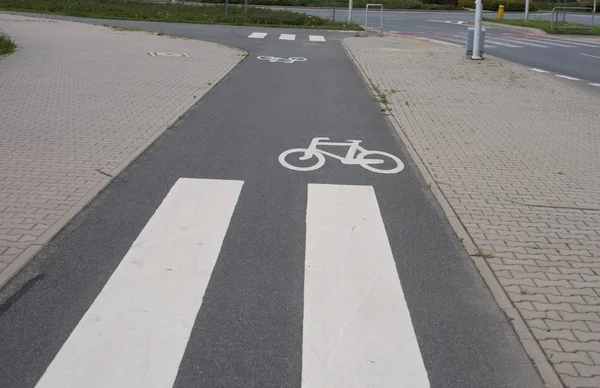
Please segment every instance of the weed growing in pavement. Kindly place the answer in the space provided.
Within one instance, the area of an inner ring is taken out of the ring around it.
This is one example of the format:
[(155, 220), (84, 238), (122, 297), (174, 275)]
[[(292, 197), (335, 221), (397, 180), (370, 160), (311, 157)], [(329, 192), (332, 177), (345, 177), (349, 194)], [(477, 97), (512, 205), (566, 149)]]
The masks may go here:
[(17, 46), (10, 36), (1, 32), (0, 33), (0, 56), (10, 54), (14, 52)]
[(479, 248), (478, 247), (474, 256), (479, 257), (486, 258), (493, 258), (493, 253), (484, 251), (483, 249)]

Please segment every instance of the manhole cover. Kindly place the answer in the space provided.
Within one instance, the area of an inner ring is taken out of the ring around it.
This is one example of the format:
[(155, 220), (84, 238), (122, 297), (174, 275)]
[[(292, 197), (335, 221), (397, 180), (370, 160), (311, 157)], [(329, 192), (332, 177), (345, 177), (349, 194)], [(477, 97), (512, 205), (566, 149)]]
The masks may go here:
[(178, 53), (160, 52), (149, 52), (147, 53), (151, 56), (171, 57), (184, 57), (188, 58), (190, 57), (188, 54), (184, 53)]

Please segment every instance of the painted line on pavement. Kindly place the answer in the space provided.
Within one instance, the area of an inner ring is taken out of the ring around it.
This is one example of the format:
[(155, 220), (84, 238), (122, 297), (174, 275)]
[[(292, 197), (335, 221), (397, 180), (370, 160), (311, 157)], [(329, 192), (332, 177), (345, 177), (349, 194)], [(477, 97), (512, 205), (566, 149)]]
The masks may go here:
[(432, 30), (436, 30), (436, 28), (430, 27), (425, 26), (415, 25), (415, 27), (427, 29)]
[(594, 58), (600, 59), (600, 56), (597, 56), (584, 53), (578, 53), (581, 55)]
[(486, 41), (495, 45), (507, 47), (514, 48), (519, 48), (523, 46), (521, 46), (516, 45), (500, 42), (496, 41), (498, 40), (486, 39)]
[(82, 387), (95, 388), (132, 388), (136, 387), (155, 388), (172, 387), (208, 283), (242, 187), (243, 181), (191, 179), (179, 179), (139, 235), (103, 289), (75, 328), (37, 384), (36, 388)]
[(279, 38), (281, 40), (291, 40), (291, 41), (295, 40), (296, 35), (294, 34), (281, 34)]
[(309, 184), (306, 220), (306, 245), (304, 298), (302, 388), (331, 387), (396, 387), (429, 388), (429, 382), (400, 282), (388, 238), (374, 191), (371, 186), (357, 186)]
[(561, 78), (569, 80), (578, 81), (580, 81), (580, 79), (573, 77), (567, 76), (565, 75), (555, 74), (555, 76)]
[(590, 86), (600, 87), (600, 83), (589, 83)]
[(549, 73), (549, 71), (544, 70), (536, 68), (531, 68), (530, 70), (541, 73)]
[(248, 36), (248, 38), (261, 39), (265, 38), (267, 35), (267, 33), (264, 33), (254, 32)]
[(521, 44), (525, 46), (529, 46), (541, 48), (548, 48), (551, 46), (534, 43), (524, 40), (516, 40), (519, 38), (513, 38), (509, 39), (505, 38), (494, 38), (499, 40), (506, 41)]
[(310, 35), (309, 36), (309, 41), (321, 42), (325, 42), (325, 40), (324, 36)]
[(534, 39), (522, 38), (518, 37), (520, 38), (513, 38), (514, 40), (521, 41), (540, 42), (544, 45), (545, 45), (568, 48), (576, 47), (577, 46), (560, 43), (556, 43), (553, 38), (537, 38), (535, 41)]

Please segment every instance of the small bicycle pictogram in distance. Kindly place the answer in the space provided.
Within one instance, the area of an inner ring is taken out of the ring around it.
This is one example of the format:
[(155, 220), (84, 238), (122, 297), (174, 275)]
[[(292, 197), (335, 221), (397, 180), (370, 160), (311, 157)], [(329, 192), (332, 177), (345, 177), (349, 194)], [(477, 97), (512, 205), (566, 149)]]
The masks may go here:
[(296, 57), (284, 58), (269, 56), (258, 56), (257, 58), (260, 60), (265, 60), (270, 62), (273, 63), (277, 62), (282, 63), (287, 63), (302, 62), (307, 60), (306, 58), (300, 57)]
[[(302, 148), (290, 149), (285, 151), (279, 155), (279, 160), (280, 164), (289, 169), (297, 171), (310, 171), (319, 169), (324, 165), (326, 160), (325, 155), (340, 160), (343, 164), (352, 165), (358, 165), (370, 171), (385, 174), (392, 174), (400, 172), (404, 169), (404, 164), (398, 157), (382, 151), (371, 151), (359, 146), (360, 140), (349, 140), (343, 143), (329, 142), (329, 138), (323, 137), (313, 138), (308, 148)], [(349, 147), (345, 156), (341, 156), (317, 148), (320, 146), (332, 146)], [(307, 166), (302, 166), (294, 165), (294, 162), (301, 161), (310, 161), (315, 162)], [(381, 169), (375, 166), (386, 163), (386, 167), (381, 166)]]

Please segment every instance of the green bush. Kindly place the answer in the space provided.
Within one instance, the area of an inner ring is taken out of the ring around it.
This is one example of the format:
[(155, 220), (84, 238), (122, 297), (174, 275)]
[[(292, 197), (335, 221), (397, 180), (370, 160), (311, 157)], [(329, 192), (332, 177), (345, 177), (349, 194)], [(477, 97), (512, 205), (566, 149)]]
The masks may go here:
[(0, 56), (12, 53), (16, 49), (16, 45), (12, 39), (7, 34), (0, 32)]
[[(525, 0), (483, 0), (483, 9), (491, 11), (497, 11), (500, 5), (504, 5), (504, 9), (508, 12), (523, 12), (525, 9)], [(475, 8), (474, 0), (458, 0), (458, 8)], [(531, 1), (529, 9), (531, 11), (537, 11), (537, 5)]]
[[(385, 9), (437, 9), (441, 10), (452, 9), (456, 9), (457, 0), (380, 0), (375, 3), (381, 3)], [(333, 0), (249, 0), (250, 5), (284, 6), (287, 7), (301, 7), (306, 6), (331, 8)], [(353, 4), (355, 8), (365, 8), (366, 4), (371, 3), (373, 0), (355, 0)], [(335, 0), (337, 7), (344, 8), (348, 6), (348, 0)], [(207, 3), (223, 3), (225, 0), (186, 0)], [(245, 0), (230, 0), (230, 4), (243, 4)]]
[(136, 1), (123, 2), (123, 0), (0, 0), (0, 9), (17, 11), (51, 13), (73, 16), (115, 19), (155, 21), (186, 23), (202, 23), (207, 24), (214, 23), (242, 25), (247, 24), (253, 25), (292, 26), (315, 28), (326, 28), (359, 30), (360, 28), (357, 24), (341, 22), (334, 23), (330, 20), (306, 14), (293, 12), (250, 7), (246, 16), (243, 7), (233, 6), (228, 9), (228, 20), (224, 20), (224, 9), (223, 5), (203, 6), (172, 4), (144, 3)]

